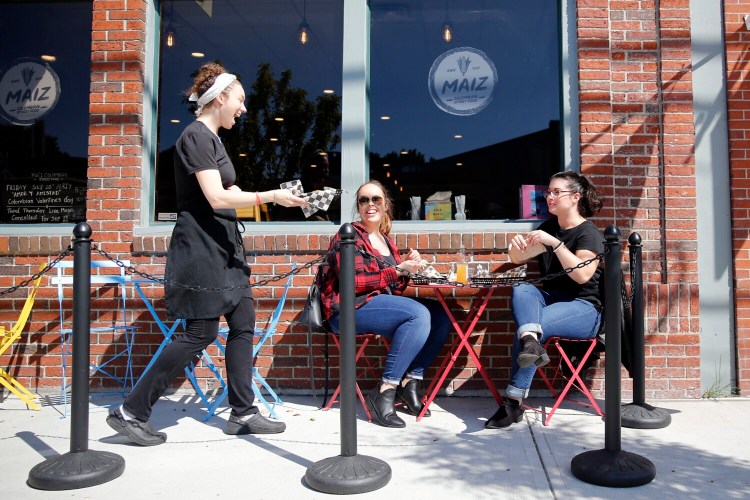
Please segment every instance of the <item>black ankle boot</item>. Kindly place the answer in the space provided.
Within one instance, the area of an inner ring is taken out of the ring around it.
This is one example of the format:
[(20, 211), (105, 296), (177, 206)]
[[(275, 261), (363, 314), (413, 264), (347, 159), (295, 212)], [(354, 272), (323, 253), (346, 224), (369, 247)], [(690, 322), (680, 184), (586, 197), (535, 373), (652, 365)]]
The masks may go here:
[(550, 359), (544, 347), (540, 344), (535, 335), (527, 335), (522, 338), (523, 349), (518, 358), (518, 365), (522, 368), (526, 368), (534, 365), (539, 366), (543, 366), (549, 363)]
[(509, 398), (505, 398), (503, 404), (490, 419), (487, 420), (484, 427), (490, 429), (495, 429), (508, 427), (514, 423), (520, 423), (523, 418), (524, 411), (521, 407), (519, 401)]
[(385, 427), (404, 428), (406, 423), (396, 414), (394, 407), (396, 389), (390, 389), (380, 392), (380, 388), (381, 384), (378, 384), (366, 398), (366, 404), (371, 414), (373, 422)]
[[(403, 403), (403, 408), (410, 414), (416, 416), (422, 411), (423, 405), (418, 395), (419, 380), (410, 378), (406, 385), (399, 384), (396, 391), (396, 400)], [(423, 416), (428, 418), (431, 414), (429, 408)]]

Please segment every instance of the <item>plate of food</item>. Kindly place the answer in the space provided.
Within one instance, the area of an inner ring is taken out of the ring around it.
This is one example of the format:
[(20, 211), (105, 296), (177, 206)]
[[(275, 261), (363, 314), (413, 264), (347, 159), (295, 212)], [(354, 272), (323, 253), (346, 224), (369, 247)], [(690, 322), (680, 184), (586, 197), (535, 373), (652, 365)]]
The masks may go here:
[(412, 276), (411, 280), (413, 284), (419, 285), (436, 284), (442, 284), (447, 282), (447, 277), (436, 270), (432, 265), (428, 265), (426, 268), (416, 275)]

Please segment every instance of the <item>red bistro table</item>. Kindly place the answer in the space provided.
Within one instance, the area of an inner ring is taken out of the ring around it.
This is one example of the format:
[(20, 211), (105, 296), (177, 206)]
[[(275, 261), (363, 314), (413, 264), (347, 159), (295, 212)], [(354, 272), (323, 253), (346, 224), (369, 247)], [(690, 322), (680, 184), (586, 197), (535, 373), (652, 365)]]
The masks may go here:
[[(439, 301), (442, 305), (453, 325), (456, 335), (453, 339), (449, 352), (444, 358), (438, 371), (438, 377), (434, 378), (427, 389), (425, 394), (423, 407), (416, 420), (421, 420), (442, 386), (447, 376), (461, 353), (465, 349), (473, 361), (497, 403), (501, 405), (503, 401), (494, 384), (484, 368), (478, 354), (469, 342), (469, 338), (495, 290), (496, 286), (481, 287), (477, 286), (468, 286), (460, 287), (448, 284), (412, 284), (416, 288), (433, 290)], [(475, 291), (475, 295), (472, 300), (472, 304), (462, 325), (459, 324), (444, 298), (445, 293), (457, 288)]]

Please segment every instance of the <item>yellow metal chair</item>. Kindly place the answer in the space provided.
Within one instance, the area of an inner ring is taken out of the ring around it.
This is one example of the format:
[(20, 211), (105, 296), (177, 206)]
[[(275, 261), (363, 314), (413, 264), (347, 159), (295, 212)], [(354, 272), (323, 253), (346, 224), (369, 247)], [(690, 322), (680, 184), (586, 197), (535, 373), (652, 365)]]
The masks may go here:
[[(8, 331), (4, 326), (0, 326), (0, 357), (19, 338), (29, 318), (41, 280), (41, 274), (34, 282), (18, 319), (13, 326)], [(0, 367), (0, 384), (8, 388), (11, 392), (15, 394), (28, 405), (36, 410), (40, 410), (39, 405), (33, 400), (37, 397), (27, 389), (4, 369)], [(42, 264), (39, 269), (43, 270), (46, 264)]]

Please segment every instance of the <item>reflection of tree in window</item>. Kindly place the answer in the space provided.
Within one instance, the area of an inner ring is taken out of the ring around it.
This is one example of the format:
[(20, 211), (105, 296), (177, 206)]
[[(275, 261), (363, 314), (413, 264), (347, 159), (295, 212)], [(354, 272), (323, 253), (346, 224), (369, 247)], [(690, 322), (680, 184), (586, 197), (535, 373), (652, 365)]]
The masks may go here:
[(302, 160), (316, 150), (329, 151), (335, 148), (341, 140), (338, 132), (341, 122), (340, 97), (334, 94), (317, 96), (314, 101), (307, 98), (307, 91), (292, 86), (292, 70), (283, 71), (279, 79), (275, 79), (270, 63), (264, 63), (259, 66), (256, 79), (251, 86), (245, 86), (247, 94), (246, 106), (248, 111), (237, 127), (224, 134), (226, 147), (238, 172), (238, 184), (248, 189), (264, 190), (277, 188), (279, 183), (300, 177)]
[[(292, 85), (292, 70), (286, 69), (277, 80), (269, 63), (260, 63), (255, 80), (251, 85), (244, 81), (247, 113), (242, 116), (235, 127), (229, 130), (220, 129), (220, 135), (237, 173), (237, 184), (245, 190), (256, 190), (261, 191), (278, 188), (280, 183), (301, 177), (303, 161), (317, 150), (330, 152), (336, 148), (341, 140), (339, 130), (341, 123), (341, 97), (334, 94), (324, 94), (309, 100), (307, 91)], [(161, 167), (157, 173), (157, 212), (176, 211), (173, 182), (173, 162), (174, 146), (160, 153), (159, 160)], [(291, 209), (276, 206), (272, 212), (272, 220), (300, 220), (302, 212), (299, 208)], [(340, 164), (337, 156), (330, 155), (330, 187), (340, 187)], [(311, 186), (303, 186), (307, 191), (311, 190)], [(191, 104), (190, 109), (192, 114), (195, 105)], [(242, 81), (241, 74), (236, 75)]]

